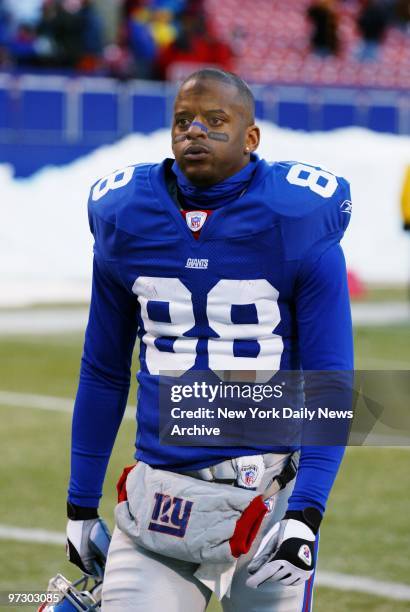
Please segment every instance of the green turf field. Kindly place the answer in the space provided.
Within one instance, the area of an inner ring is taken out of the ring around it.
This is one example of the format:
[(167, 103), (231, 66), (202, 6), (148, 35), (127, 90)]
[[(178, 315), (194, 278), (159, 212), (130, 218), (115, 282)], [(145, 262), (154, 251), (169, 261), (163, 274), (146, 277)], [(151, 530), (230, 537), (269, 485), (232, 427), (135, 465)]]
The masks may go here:
[[(409, 450), (397, 448), (350, 448), (347, 453), (331, 497), (321, 535), (320, 566), (323, 570), (370, 577), (375, 579), (410, 584), (410, 498)], [(1, 419), (0, 442), (2, 452), (0, 525), (44, 529), (63, 532), (65, 527), (65, 502), (69, 460), (70, 414), (38, 409), (8, 406), (3, 404), (0, 408)], [(72, 398), (75, 393), (83, 338), (76, 333), (53, 336), (0, 337), (0, 390)], [(2, 539), (0, 543), (0, 590), (43, 590), (50, 577), (59, 571), (73, 579), (79, 574), (65, 561), (64, 546), (28, 543)], [(410, 368), (410, 326), (360, 328), (356, 330), (356, 368), (395, 369), (400, 362)], [(410, 610), (410, 602), (400, 602), (361, 593), (355, 593), (326, 588), (317, 588), (314, 609), (319, 612), (365, 611), (385, 612)], [(131, 421), (124, 421), (117, 440), (105, 485), (105, 492), (101, 512), (112, 527), (112, 513), (115, 500), (115, 482), (123, 466), (132, 462), (135, 427)], [(220, 609), (215, 601), (209, 608), (214, 612)], [(135, 384), (133, 384), (129, 404), (135, 396)]]

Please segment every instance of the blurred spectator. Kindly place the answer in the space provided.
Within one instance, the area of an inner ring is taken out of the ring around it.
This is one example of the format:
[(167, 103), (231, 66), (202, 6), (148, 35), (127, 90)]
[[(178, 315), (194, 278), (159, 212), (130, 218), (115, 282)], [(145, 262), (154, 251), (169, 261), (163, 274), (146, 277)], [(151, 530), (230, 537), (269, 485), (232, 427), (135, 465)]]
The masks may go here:
[(0, 0), (0, 65), (6, 65), (10, 60), (15, 66), (56, 69), (74, 69), (82, 71), (103, 73), (125, 79), (130, 78), (152, 79), (165, 76), (169, 66), (177, 62), (186, 62), (190, 64), (210, 64), (230, 68), (232, 53), (228, 45), (220, 41), (207, 27), (204, 18), (204, 0), (122, 0), (118, 0), (122, 17), (116, 43), (105, 47), (102, 21), (94, 0)]
[(333, 0), (319, 0), (311, 5), (308, 9), (307, 15), (313, 24), (313, 29), (311, 37), (311, 43), (313, 51), (317, 54), (322, 56), (333, 55), (337, 54), (339, 50), (338, 25), (338, 21), (337, 14), (335, 10)]
[(104, 50), (103, 58), (104, 62), (105, 71), (107, 75), (118, 79), (125, 80), (135, 77), (135, 62), (128, 45), (124, 41), (120, 43), (108, 45)]
[(128, 41), (134, 58), (135, 72), (134, 77), (142, 79), (149, 79), (153, 78), (154, 72), (154, 68), (157, 54), (157, 50), (154, 38), (150, 26), (150, 20), (151, 14), (149, 10), (145, 8), (141, 8), (133, 13), (128, 20), (127, 26), (128, 34)]
[(80, 0), (46, 0), (43, 7), (43, 15), (38, 27), (38, 33), (44, 44), (44, 48), (47, 49), (42, 58), (45, 65), (72, 68), (76, 67), (84, 52), (84, 41), (83, 39), (84, 27), (81, 11), (81, 4)]
[(101, 55), (103, 48), (103, 25), (99, 14), (95, 6), (94, 0), (82, 0), (82, 6), (80, 10), (80, 16), (82, 20), (82, 26), (83, 34), (82, 38), (83, 42), (83, 48), (85, 53), (93, 55)]
[(102, 53), (103, 48), (102, 33), (102, 25), (92, 0), (44, 0), (42, 17), (37, 29), (39, 40), (41, 45), (38, 49), (42, 65), (53, 67), (77, 68), (86, 71), (95, 70), (99, 62), (98, 58)]
[[(168, 79), (175, 80), (172, 74), (176, 65), (185, 66), (186, 73), (194, 70), (196, 66), (203, 65), (216, 65), (228, 70), (232, 69), (232, 52), (229, 46), (218, 39), (213, 34), (207, 27), (205, 20), (202, 15), (192, 15), (187, 13), (182, 16), (179, 34), (175, 42), (163, 50), (159, 57), (158, 64), (158, 77), (161, 79)], [(178, 72), (178, 79), (182, 76), (181, 72)]]
[(395, 7), (395, 16), (397, 20), (398, 25), (406, 29), (410, 29), (410, 0), (397, 0)]
[(187, 3), (186, 0), (150, 0), (151, 7), (155, 10), (165, 10), (177, 16), (180, 15), (185, 8)]
[(43, 3), (43, 0), (4, 0), (4, 7), (15, 23), (17, 27), (22, 24), (32, 26), (36, 26), (41, 16), (41, 12)]
[[(14, 4), (14, 9), (19, 5), (18, 11), (10, 10), (11, 0), (0, 0), (0, 45), (4, 45), (1, 55), (4, 59), (5, 49), (15, 65), (22, 66), (56, 68), (77, 68), (83, 70), (97, 70), (103, 48), (102, 25), (93, 0), (32, 0)], [(36, 11), (40, 8), (41, 12)]]
[(11, 18), (10, 14), (5, 5), (4, 0), (0, 0), (0, 48), (5, 48), (7, 45), (10, 38), (11, 32)]
[(361, 12), (359, 13), (357, 23), (362, 39), (357, 52), (357, 56), (360, 61), (373, 61), (377, 59), (379, 53), (379, 49), (384, 39), (388, 23), (388, 12), (382, 2), (375, 0), (367, 0)]
[(99, 14), (95, 6), (94, 0), (82, 0), (82, 5), (80, 9), (80, 15), (82, 35), (81, 34), (82, 44), (82, 56), (79, 62), (78, 67), (83, 70), (89, 72), (98, 69), (101, 63), (101, 59), (103, 51), (103, 25)]
[(150, 0), (123, 0), (121, 9), (122, 15), (123, 20), (126, 21), (138, 10), (150, 5)]
[(12, 0), (0, 0), (0, 66), (5, 67), (11, 66), (12, 64), (29, 63), (36, 58), (35, 41), (36, 43), (36, 33), (34, 27), (39, 16), (42, 0), (24, 0), (20, 3), (12, 2)]
[(159, 50), (173, 43), (177, 35), (177, 30), (173, 22), (173, 13), (168, 9), (163, 8), (155, 10), (152, 16), (150, 27), (155, 42)]
[(185, 6), (184, 13), (192, 17), (197, 17), (202, 18), (205, 12), (204, 4), (206, 0), (186, 0), (186, 4)]
[(8, 45), (9, 51), (17, 65), (34, 65), (37, 63), (36, 36), (35, 29), (30, 25), (20, 24), (17, 28)]
[[(237, 20), (235, 10), (235, 0), (226, 0), (228, 9), (217, 15), (221, 0), (110, 0), (111, 9), (101, 0), (0, 0), (0, 66), (4, 69), (21, 68), (78, 71), (111, 76), (122, 79), (179, 79), (197, 68), (208, 65), (220, 66), (261, 82), (301, 80), (305, 82), (353, 84), (367, 80), (373, 85), (401, 86), (408, 72), (410, 50), (405, 32), (410, 29), (410, 0), (294, 0), (290, 3), (264, 2), (260, 34), (256, 39), (252, 27), (254, 13), (251, 3), (238, 4), (238, 10), (245, 11), (245, 19)], [(299, 17), (307, 14), (312, 26), (311, 47), (315, 54), (330, 58), (322, 63), (307, 53), (304, 40), (306, 23)], [(360, 67), (357, 63), (377, 58), (379, 49), (385, 38), (386, 51), (380, 64)], [(386, 30), (393, 27), (401, 29), (385, 37)], [(360, 44), (356, 42), (355, 30), (361, 33)], [(389, 70), (388, 62), (395, 63), (395, 70)]]

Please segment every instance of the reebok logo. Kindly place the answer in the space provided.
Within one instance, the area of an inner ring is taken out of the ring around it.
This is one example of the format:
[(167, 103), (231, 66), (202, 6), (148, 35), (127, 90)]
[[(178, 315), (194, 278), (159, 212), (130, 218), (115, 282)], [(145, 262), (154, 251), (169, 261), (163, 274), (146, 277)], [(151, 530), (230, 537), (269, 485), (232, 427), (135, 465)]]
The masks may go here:
[(352, 212), (352, 202), (349, 200), (344, 200), (340, 206), (341, 212), (348, 214), (351, 214)]
[(185, 268), (204, 269), (208, 269), (208, 259), (188, 258), (186, 263)]

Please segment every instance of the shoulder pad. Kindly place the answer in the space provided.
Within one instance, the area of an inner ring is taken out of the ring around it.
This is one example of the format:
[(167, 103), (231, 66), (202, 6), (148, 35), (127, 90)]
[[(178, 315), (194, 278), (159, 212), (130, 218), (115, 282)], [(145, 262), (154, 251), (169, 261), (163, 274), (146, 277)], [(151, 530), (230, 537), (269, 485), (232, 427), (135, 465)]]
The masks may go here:
[[(149, 178), (151, 171), (157, 164), (140, 164), (131, 165), (116, 171), (98, 180), (91, 188), (88, 203), (88, 212), (90, 228), (95, 240), (94, 251), (105, 257), (115, 257), (125, 246), (126, 241), (135, 237), (154, 236), (162, 225), (157, 217), (162, 214), (161, 207), (156, 205), (156, 200)], [(164, 231), (160, 235), (165, 241), (168, 232)]]
[(313, 249), (319, 254), (332, 244), (340, 241), (349, 223), (352, 207), (349, 184), (345, 179), (319, 167), (297, 162), (280, 162), (273, 165), (273, 189), (274, 197), (273, 205), (281, 220), (281, 228), (285, 251), (287, 259), (299, 259)]
[(151, 165), (149, 164), (142, 164), (140, 165), (132, 165), (114, 171), (110, 174), (99, 179), (91, 188), (88, 201), (88, 209), (90, 228), (94, 235), (95, 229), (95, 221), (100, 218), (107, 222), (115, 223), (119, 213), (132, 201), (137, 187), (144, 182), (144, 178)]

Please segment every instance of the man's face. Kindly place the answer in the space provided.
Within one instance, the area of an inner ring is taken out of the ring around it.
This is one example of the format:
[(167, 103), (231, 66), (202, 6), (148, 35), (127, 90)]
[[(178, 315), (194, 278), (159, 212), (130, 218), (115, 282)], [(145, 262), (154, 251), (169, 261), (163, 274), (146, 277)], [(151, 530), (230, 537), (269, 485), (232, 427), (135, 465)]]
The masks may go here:
[(199, 80), (192, 79), (185, 83), (181, 88), (175, 100), (172, 130), (172, 149), (176, 160), (182, 171), (191, 182), (199, 186), (210, 186), (232, 176), (248, 163), (250, 152), (257, 148), (259, 141), (259, 129), (250, 122), (249, 115), (235, 86), (211, 79)]

